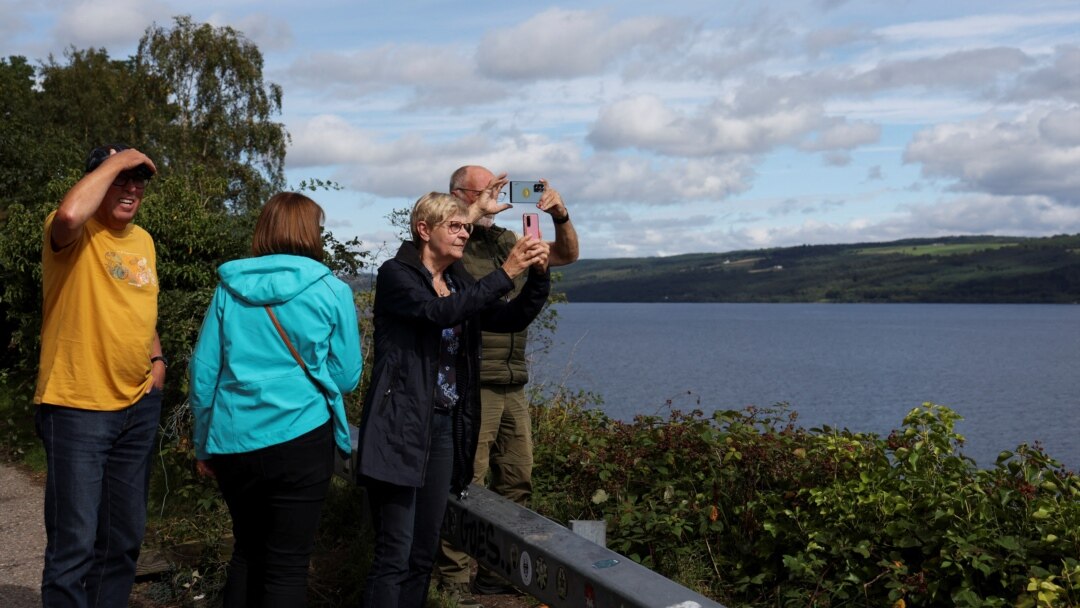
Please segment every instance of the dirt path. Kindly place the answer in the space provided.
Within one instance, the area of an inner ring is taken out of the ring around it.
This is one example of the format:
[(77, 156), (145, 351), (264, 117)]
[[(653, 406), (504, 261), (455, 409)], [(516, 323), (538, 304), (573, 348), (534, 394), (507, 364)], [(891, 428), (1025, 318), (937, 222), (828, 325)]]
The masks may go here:
[(42, 484), (14, 466), (0, 463), (0, 606), (7, 608), (32, 608), (40, 606), (40, 585), (45, 543), (45, 534), (42, 510), (44, 501)]
[[(36, 608), (40, 606), (40, 584), (45, 544), (45, 534), (42, 510), (44, 499), (42, 482), (12, 465), (0, 463), (0, 608)], [(486, 608), (528, 608), (537, 604), (529, 597), (500, 596), (478, 598)]]

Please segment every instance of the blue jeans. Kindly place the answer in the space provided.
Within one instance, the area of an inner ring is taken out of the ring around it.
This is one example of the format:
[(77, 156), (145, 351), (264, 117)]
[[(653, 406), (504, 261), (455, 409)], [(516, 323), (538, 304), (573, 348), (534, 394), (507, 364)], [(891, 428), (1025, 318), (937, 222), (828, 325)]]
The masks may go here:
[(434, 561), (439, 544), (439, 534), (449, 494), (453, 463), (452, 416), (434, 413), (433, 418), (426, 473), (423, 486), (419, 488), (401, 486), (369, 479), (365, 480), (375, 531), (374, 556), (363, 594), (362, 606), (366, 608), (421, 608), (425, 605)]
[(292, 440), (249, 452), (213, 456), (209, 463), (214, 472), (232, 518), (235, 543), (223, 595), (224, 608), (301, 608), (307, 605), (307, 577), (320, 516), (334, 469), (335, 446), (331, 421)]
[(44, 404), (37, 406), (35, 414), (36, 429), (44, 444), (48, 467), (44, 506), (47, 541), (41, 591), (43, 607), (107, 608), (127, 606), (145, 528), (151, 456), (160, 416), (162, 392), (154, 389), (133, 405), (118, 411), (94, 411)]

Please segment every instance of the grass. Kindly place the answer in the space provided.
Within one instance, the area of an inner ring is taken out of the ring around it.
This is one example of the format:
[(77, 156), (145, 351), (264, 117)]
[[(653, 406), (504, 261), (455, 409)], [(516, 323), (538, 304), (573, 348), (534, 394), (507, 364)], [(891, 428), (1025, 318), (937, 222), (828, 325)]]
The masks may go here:
[(1015, 243), (957, 243), (955, 244), (940, 244), (870, 248), (860, 249), (856, 252), (860, 255), (877, 255), (898, 254), (918, 256), (945, 256), (967, 254), (982, 251), (994, 250), (1018, 245)]

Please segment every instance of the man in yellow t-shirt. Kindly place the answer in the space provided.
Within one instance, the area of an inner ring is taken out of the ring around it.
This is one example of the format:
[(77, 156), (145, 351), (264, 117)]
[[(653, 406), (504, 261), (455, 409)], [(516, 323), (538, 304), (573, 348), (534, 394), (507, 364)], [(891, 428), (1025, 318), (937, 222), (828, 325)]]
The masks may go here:
[(158, 285), (154, 244), (148, 232), (131, 223), (141, 203), (145, 187), (157, 169), (152, 160), (140, 151), (117, 144), (93, 149), (88, 157), (85, 176), (66, 194), (58, 209), (45, 220), (42, 254), (43, 308), (40, 367), (35, 394), (35, 424), (47, 454), (48, 472), (44, 506), (47, 542), (41, 590), (43, 606), (127, 606), (145, 526), (151, 452), (159, 420), (166, 364), (156, 330)]

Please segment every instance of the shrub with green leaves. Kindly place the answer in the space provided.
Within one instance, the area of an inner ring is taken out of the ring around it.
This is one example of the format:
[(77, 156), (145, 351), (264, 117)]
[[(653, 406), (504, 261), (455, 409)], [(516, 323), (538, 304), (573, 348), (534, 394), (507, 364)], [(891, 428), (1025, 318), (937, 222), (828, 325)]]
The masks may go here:
[(948, 605), (953, 606), (1072, 606), (1080, 599), (1080, 479), (1037, 448), (1025, 446), (1002, 454), (993, 468), (980, 469), (959, 451), (963, 439), (953, 430), (959, 415), (945, 407), (926, 403), (908, 413), (901, 428), (886, 437), (829, 428), (807, 429), (796, 426), (796, 415), (785, 406), (716, 412), (709, 418), (700, 411), (674, 412), (666, 419), (641, 415), (627, 424), (582, 406), (581, 396), (555, 395), (545, 407), (535, 408), (536, 459), (534, 509), (557, 520), (605, 519), (611, 548), (732, 606)]

